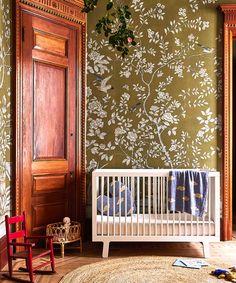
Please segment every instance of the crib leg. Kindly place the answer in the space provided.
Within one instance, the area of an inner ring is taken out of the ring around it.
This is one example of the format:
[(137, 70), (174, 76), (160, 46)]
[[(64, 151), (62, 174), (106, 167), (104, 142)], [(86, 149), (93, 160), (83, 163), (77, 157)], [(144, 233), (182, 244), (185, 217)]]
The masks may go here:
[(107, 241), (104, 241), (103, 244), (103, 251), (102, 256), (103, 258), (107, 258), (109, 253), (109, 243), (111, 242)]
[(209, 242), (202, 242), (203, 246), (203, 249), (204, 257), (207, 258), (210, 256)]

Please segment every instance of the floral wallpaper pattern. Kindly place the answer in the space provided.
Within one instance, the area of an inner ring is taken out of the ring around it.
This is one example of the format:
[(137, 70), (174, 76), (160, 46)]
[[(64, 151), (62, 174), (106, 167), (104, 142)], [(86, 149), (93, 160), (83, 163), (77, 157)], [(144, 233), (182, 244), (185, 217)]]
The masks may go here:
[(10, 122), (10, 93), (11, 95), (10, 86), (10, 82), (11, 68), (10, 64), (11, 50), (11, 31), (10, 27), (11, 23), (10, 12), (10, 1), (6, 0), (0, 0), (0, 239), (5, 233), (5, 226), (4, 222), (5, 220), (4, 216), (9, 213), (10, 207), (10, 146), (11, 142), (10, 131), (11, 127)]
[(215, 35), (217, 13), (215, 4), (217, 0), (146, 1), (140, 0), (131, 0), (131, 6), (133, 19), (131, 23), (136, 35), (137, 46), (131, 49), (130, 55), (123, 60), (109, 46), (107, 41), (94, 33), (92, 22), (89, 26), (88, 37), (88, 87), (87, 91), (88, 105), (87, 134), (87, 171), (102, 167), (153, 168), (217, 168), (217, 161), (221, 154), (220, 143), (217, 138), (221, 135), (221, 114), (217, 110), (221, 98), (222, 80), (222, 72), (221, 57), (218, 56), (217, 49), (221, 42), (221, 33), (219, 29)]

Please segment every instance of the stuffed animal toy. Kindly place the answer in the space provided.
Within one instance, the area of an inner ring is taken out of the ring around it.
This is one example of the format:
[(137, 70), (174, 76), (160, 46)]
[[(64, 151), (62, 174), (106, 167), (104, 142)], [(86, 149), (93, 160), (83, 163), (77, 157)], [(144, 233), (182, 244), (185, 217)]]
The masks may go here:
[(63, 220), (65, 231), (65, 240), (68, 240), (68, 236), (70, 228), (71, 222), (70, 223), (70, 218), (68, 217), (64, 217)]
[(224, 269), (217, 269), (213, 271), (210, 273), (220, 279), (224, 278), (225, 279), (228, 281), (232, 282), (236, 282), (236, 273), (234, 272), (229, 271)]
[(213, 271), (210, 273), (220, 279), (223, 278), (227, 277), (226, 276), (226, 273), (228, 273), (228, 270), (224, 269), (217, 269)]
[(130, 190), (126, 185), (118, 181), (116, 181), (113, 188), (113, 184), (112, 182), (109, 186), (109, 196), (103, 195), (104, 196), (99, 195), (97, 199), (97, 209), (99, 213), (103, 212), (103, 215), (107, 215), (111, 216), (116, 215), (126, 216), (125, 215), (129, 216), (133, 213), (135, 213), (136, 209), (135, 203)]

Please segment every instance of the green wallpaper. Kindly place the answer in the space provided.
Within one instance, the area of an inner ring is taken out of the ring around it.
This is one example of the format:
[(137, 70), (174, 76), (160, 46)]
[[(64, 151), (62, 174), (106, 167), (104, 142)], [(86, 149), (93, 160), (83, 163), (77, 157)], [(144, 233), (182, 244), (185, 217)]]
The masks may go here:
[(10, 92), (11, 72), (10, 60), (11, 58), (11, 26), (10, 4), (10, 0), (0, 0), (0, 239), (5, 233), (5, 229), (4, 218), (5, 214), (9, 212), (10, 208), (10, 187), (9, 183), (10, 179), (10, 98), (11, 90)]
[(123, 60), (110, 48), (106, 39), (94, 32), (94, 27), (104, 8), (101, 3), (93, 13), (89, 14), (88, 21), (88, 50), (87, 125), (87, 160), (88, 200), (91, 200), (91, 171), (98, 168), (197, 168), (220, 169), (222, 149), (222, 89), (223, 15), (218, 7), (220, 3), (235, 3), (235, 1), (197, 0), (159, 0), (155, 1), (129, 0), (132, 13), (131, 24), (136, 36), (137, 46), (130, 48), (130, 55)]

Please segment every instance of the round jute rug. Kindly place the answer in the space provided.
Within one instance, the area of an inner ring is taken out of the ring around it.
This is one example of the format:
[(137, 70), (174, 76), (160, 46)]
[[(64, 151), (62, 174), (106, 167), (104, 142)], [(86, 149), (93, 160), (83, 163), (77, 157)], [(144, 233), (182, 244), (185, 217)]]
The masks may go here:
[(210, 274), (211, 271), (217, 268), (223, 268), (223, 266), (217, 266), (214, 263), (200, 269), (192, 269), (172, 266), (172, 265), (176, 258), (174, 257), (140, 256), (142, 257), (131, 257), (115, 259), (109, 259), (96, 263), (80, 267), (69, 273), (63, 277), (60, 283), (165, 283), (171, 283), (175, 282), (186, 283), (200, 283), (223, 282)]

